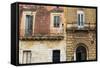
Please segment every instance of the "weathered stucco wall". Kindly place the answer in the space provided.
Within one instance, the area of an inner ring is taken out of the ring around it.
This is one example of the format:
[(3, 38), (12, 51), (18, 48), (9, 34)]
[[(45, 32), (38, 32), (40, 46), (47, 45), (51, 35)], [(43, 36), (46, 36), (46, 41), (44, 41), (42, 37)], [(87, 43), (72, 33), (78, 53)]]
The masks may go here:
[(66, 41), (55, 41), (57, 40), (53, 41), (55, 40), (50, 41), (46, 40), (47, 41), (20, 41), (19, 44), (20, 45), (19, 48), (19, 63), (22, 63), (23, 51), (26, 50), (31, 50), (32, 52), (31, 63), (35, 63), (48, 62), (52, 62), (52, 51), (55, 50), (60, 50), (61, 52), (60, 57), (60, 61), (66, 61)]

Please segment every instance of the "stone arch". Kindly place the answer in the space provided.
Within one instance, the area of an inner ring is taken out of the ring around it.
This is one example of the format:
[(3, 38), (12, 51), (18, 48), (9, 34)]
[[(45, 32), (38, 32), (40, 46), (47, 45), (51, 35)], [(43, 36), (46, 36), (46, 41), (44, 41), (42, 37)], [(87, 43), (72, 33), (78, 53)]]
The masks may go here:
[[(76, 45), (74, 49), (74, 60), (78, 61), (77, 60), (77, 54), (78, 52), (76, 51), (80, 51), (80, 54), (83, 54), (84, 56), (81, 61), (88, 60), (88, 53), (89, 51), (87, 46), (85, 46), (87, 45), (83, 43), (80, 43), (76, 44)], [(83, 51), (84, 53), (82, 53)], [(86, 51), (87, 52), (85, 52), (85, 51)], [(79, 60), (80, 60), (80, 59), (79, 58)]]
[(86, 44), (82, 43), (78, 43), (77, 45), (76, 43), (75, 49), (76, 51), (76, 48), (80, 46), (80, 45), (86, 48), (87, 52), (88, 50), (88, 48)]

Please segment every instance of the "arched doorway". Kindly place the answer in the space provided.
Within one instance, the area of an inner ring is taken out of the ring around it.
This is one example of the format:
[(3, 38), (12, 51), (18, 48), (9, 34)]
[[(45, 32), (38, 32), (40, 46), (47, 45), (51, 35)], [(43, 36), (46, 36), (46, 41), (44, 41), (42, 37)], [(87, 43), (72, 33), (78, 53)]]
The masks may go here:
[(87, 58), (87, 52), (85, 47), (80, 45), (76, 48), (76, 61), (85, 61)]

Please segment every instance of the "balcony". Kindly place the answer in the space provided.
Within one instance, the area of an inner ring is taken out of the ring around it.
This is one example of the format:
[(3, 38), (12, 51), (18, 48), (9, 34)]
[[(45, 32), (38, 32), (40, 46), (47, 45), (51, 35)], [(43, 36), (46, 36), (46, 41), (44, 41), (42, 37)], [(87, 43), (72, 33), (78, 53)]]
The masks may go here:
[(71, 23), (67, 23), (67, 26), (66, 31), (72, 31), (70, 30), (77, 31), (87, 31), (96, 30), (96, 24), (94, 23), (85, 23), (84, 26), (78, 26), (77, 22), (73, 22)]
[(50, 33), (46, 34), (48, 33), (44, 34), (43, 33), (33, 34), (29, 36), (20, 36), (20, 40), (60, 40), (64, 39), (64, 36), (63, 29), (50, 29)]

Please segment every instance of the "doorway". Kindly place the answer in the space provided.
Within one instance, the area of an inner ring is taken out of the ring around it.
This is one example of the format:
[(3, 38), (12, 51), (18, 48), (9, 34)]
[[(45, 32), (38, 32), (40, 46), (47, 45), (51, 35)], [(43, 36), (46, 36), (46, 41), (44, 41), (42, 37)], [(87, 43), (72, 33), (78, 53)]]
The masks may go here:
[(82, 46), (78, 46), (76, 50), (76, 61), (85, 61), (87, 59), (87, 55), (86, 48)]
[(53, 50), (53, 62), (55, 63), (60, 62), (60, 50)]

